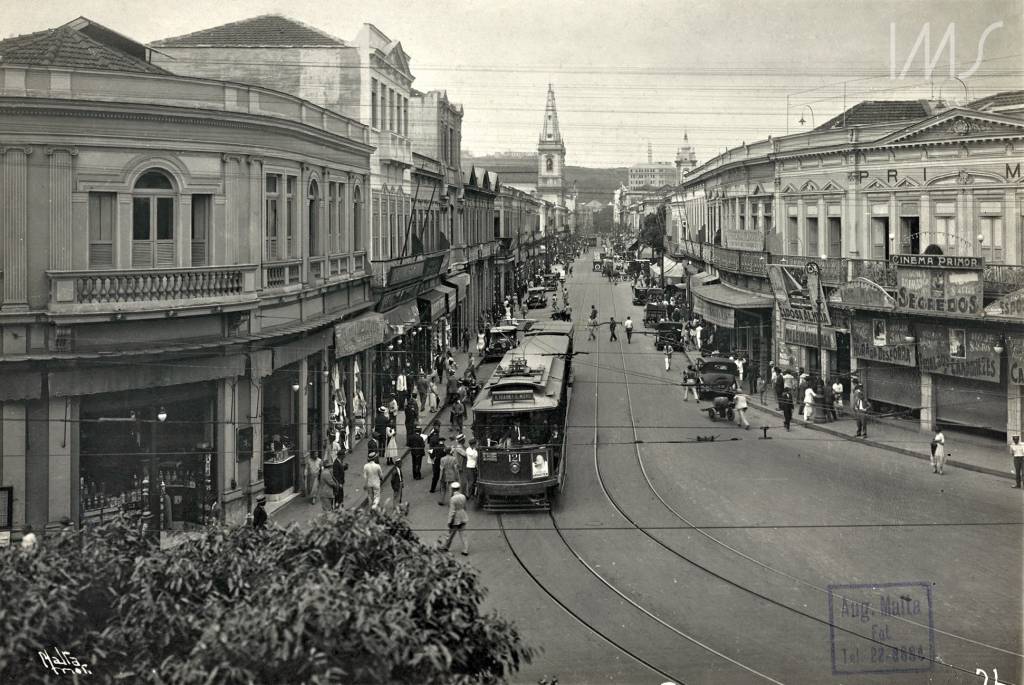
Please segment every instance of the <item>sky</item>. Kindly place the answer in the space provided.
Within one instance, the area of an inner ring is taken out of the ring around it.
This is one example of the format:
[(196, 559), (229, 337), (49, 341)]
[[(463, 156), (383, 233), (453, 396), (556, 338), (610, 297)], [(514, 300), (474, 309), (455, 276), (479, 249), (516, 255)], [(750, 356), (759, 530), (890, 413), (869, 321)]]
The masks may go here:
[[(366, 21), (403, 43), (419, 90), (445, 89), (451, 99), (464, 105), (463, 150), (477, 154), (536, 150), (549, 81), (555, 89), (562, 133), (567, 146), (567, 164), (598, 167), (626, 166), (645, 161), (649, 144), (655, 160), (671, 161), (685, 133), (701, 161), (740, 144), (810, 129), (861, 100), (939, 98), (958, 104), (1000, 91), (1024, 88), (1024, 4), (1018, 0), (715, 0), (517, 0), (498, 3), (475, 0), (406, 0), (402, 2), (309, 0), (178, 0), (162, 3), (122, 0), (0, 0), (0, 38), (51, 28), (82, 15), (144, 43), (270, 12), (296, 18), (341, 38), (353, 38)], [(929, 38), (930, 79), (923, 42)]]

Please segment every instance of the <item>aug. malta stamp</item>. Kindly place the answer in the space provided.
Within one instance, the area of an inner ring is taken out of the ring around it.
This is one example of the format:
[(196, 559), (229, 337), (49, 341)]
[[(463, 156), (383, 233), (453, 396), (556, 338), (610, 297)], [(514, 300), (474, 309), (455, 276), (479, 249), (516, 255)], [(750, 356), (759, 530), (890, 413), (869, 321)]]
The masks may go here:
[(923, 581), (870, 584), (828, 585), (831, 657), (833, 675), (931, 671), (935, 656), (931, 585)]

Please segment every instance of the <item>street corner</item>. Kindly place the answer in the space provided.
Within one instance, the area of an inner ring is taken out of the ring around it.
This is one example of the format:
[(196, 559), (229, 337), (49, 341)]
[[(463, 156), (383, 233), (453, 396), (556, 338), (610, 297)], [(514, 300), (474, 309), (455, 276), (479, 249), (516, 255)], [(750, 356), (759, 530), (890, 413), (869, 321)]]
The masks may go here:
[(908, 581), (871, 584), (828, 585), (830, 648), (833, 675), (918, 672), (932, 671), (935, 661), (932, 584), (924, 581)]

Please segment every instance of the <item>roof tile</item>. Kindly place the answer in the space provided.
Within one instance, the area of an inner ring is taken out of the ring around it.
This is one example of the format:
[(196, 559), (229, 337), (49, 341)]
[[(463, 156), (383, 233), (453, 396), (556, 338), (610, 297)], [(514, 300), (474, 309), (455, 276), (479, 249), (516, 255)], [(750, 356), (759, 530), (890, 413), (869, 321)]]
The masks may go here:
[(820, 131), (839, 128), (880, 124), (892, 122), (923, 119), (931, 114), (925, 103), (917, 100), (908, 101), (867, 101), (861, 102), (814, 129)]
[(241, 47), (264, 46), (342, 47), (347, 44), (340, 39), (296, 20), (276, 14), (267, 14), (202, 30), (179, 36), (166, 38), (152, 43), (153, 47)]
[(158, 74), (169, 74), (166, 70), (100, 42), (67, 25), (56, 28), (10, 38), (0, 41), (0, 63), (60, 67), (93, 69), (111, 71)]

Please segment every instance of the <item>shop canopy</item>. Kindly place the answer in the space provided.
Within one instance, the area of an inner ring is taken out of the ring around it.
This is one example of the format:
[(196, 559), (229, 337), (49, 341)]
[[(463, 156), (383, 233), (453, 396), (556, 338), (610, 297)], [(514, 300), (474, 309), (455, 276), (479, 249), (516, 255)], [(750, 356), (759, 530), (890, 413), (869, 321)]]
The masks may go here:
[[(677, 283), (685, 281), (690, 274), (687, 270), (684, 263), (666, 257), (664, 260), (665, 270), (665, 281), (670, 282)], [(659, 259), (656, 259), (651, 262), (650, 268), (654, 277), (660, 279), (661, 275), (661, 264)]]
[[(444, 284), (450, 287), (454, 287), (457, 291), (457, 298), (459, 302), (465, 300), (467, 291), (470, 284), (470, 275), (467, 273), (456, 273), (458, 274), (449, 275), (444, 278)], [(456, 303), (449, 300), (449, 311), (453, 310)]]
[(694, 296), (700, 299), (716, 305), (733, 309), (772, 309), (775, 300), (770, 296), (739, 289), (723, 284), (714, 284), (705, 286), (694, 291)]

